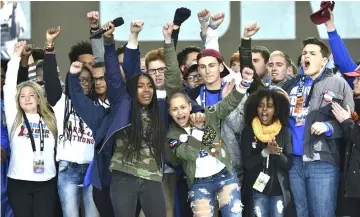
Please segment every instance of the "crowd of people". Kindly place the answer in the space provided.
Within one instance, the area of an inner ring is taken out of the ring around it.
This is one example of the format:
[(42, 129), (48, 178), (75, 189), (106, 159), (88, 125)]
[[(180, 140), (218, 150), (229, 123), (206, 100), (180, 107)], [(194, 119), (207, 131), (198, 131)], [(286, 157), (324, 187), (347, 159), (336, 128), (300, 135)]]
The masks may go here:
[(1, 58), (1, 212), (3, 217), (75, 217), (79, 216), (94, 217), (214, 217), (317, 217), (358, 216), (360, 200), (360, 129), (359, 125), (360, 103), (360, 64), (352, 59), (334, 24), (334, 5), (330, 3), (310, 17), (315, 24), (325, 25), (328, 33), (330, 48), (318, 38), (310, 37), (303, 40), (298, 60), (294, 61), (282, 50), (269, 51), (265, 46), (252, 46), (252, 38), (261, 28), (256, 22), (245, 25), (238, 52), (232, 54), (228, 65), (222, 57), (218, 37), (218, 30), (225, 18), (225, 13), (212, 13), (207, 8), (197, 13), (201, 32), (202, 47), (190, 46), (180, 51), (176, 50), (182, 24), (191, 16), (192, 10), (183, 7), (176, 9), (173, 21), (165, 24), (162, 29), (163, 46), (144, 54), (139, 50), (139, 36), (145, 27), (143, 19), (130, 21), (130, 33), (128, 43), (116, 49), (114, 38), (115, 25), (111, 22), (100, 27), (98, 11), (90, 11), (87, 15), (91, 35), (103, 27), (106, 33), (95, 35), (90, 41), (82, 41), (72, 46), (69, 52), (70, 66), (64, 82), (60, 79), (56, 53), (56, 41), (62, 31), (60, 27), (49, 27), (44, 35), (45, 49), (38, 49), (24, 41), (16, 41), (7, 59)]

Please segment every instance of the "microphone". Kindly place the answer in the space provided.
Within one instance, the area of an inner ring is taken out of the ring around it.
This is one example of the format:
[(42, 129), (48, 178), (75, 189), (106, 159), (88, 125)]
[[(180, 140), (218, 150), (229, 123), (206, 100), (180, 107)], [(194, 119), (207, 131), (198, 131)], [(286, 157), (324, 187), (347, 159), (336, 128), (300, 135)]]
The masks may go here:
[[(106, 32), (108, 30), (103, 29), (105, 28), (101, 28), (97, 30), (90, 35), (89, 39), (92, 39), (98, 37)], [(120, 26), (124, 24), (124, 21), (122, 17), (119, 17), (115, 19), (111, 22), (115, 25), (113, 26), (116, 27)], [(111, 26), (110, 27), (111, 29)]]

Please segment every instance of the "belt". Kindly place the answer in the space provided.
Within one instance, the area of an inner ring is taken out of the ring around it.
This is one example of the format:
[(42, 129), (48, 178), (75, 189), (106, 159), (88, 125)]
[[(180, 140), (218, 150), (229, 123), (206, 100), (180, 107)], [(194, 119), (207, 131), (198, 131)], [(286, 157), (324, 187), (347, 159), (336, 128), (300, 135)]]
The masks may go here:
[(195, 178), (195, 181), (206, 180), (212, 179), (213, 178), (223, 173), (226, 173), (227, 171), (226, 167), (219, 172), (211, 176), (207, 177)]

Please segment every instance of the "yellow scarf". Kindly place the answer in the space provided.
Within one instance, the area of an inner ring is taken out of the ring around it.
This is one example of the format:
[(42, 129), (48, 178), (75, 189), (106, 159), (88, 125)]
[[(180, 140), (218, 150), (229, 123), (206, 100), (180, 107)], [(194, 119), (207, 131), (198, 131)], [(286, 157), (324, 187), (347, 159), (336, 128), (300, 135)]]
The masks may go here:
[(261, 142), (265, 143), (269, 142), (273, 139), (275, 139), (275, 136), (278, 135), (282, 127), (282, 126), (279, 120), (276, 121), (272, 124), (268, 126), (266, 126), (262, 125), (260, 119), (257, 117), (255, 117), (252, 122), (252, 125), (253, 131), (255, 135)]

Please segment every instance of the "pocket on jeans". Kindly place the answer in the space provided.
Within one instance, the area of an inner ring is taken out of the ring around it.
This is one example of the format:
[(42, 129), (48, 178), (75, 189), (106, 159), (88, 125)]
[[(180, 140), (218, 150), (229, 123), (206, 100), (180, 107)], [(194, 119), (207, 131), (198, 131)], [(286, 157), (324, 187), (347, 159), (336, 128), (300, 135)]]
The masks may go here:
[(59, 173), (63, 173), (67, 171), (68, 171), (69, 167), (69, 165), (67, 161), (60, 161), (59, 164)]

